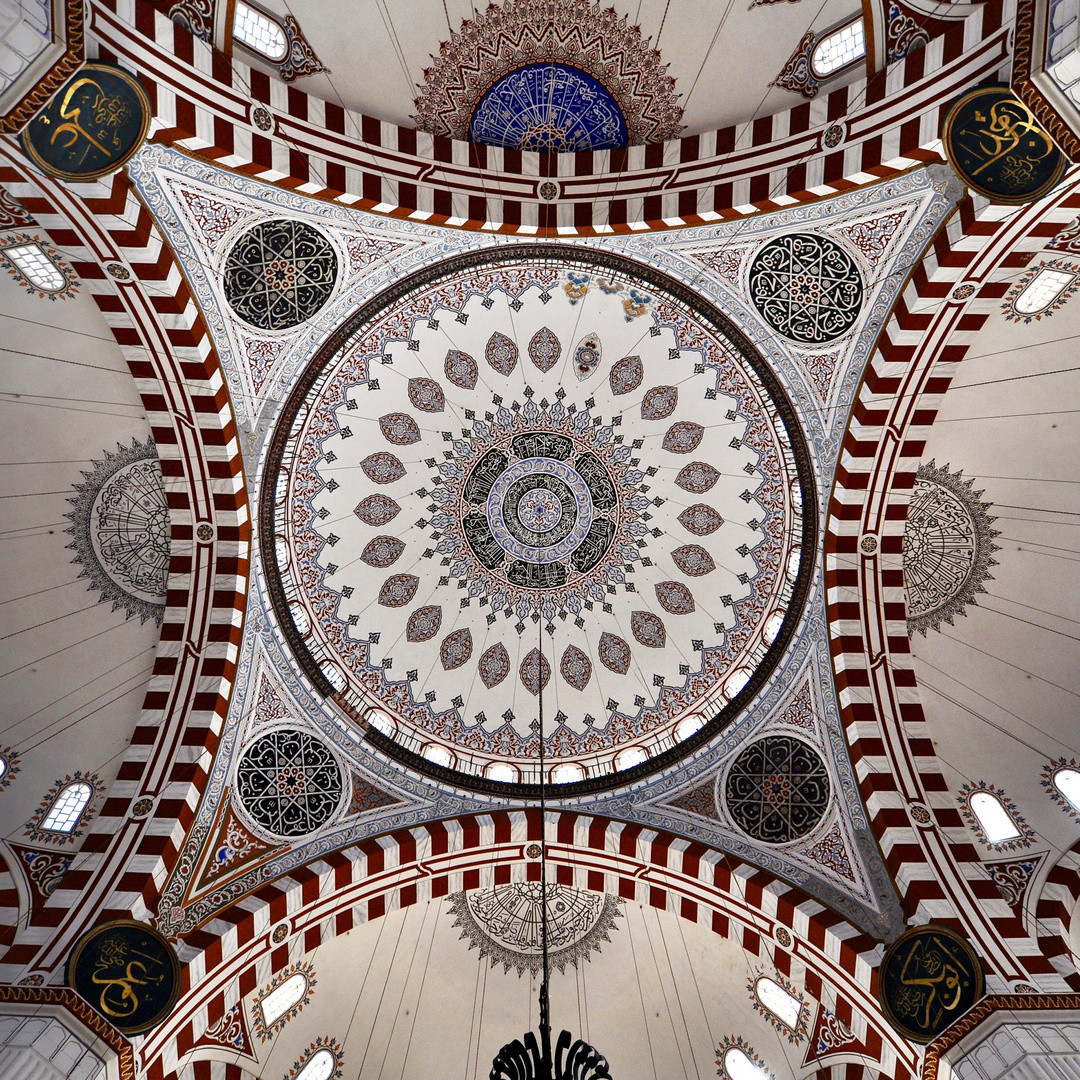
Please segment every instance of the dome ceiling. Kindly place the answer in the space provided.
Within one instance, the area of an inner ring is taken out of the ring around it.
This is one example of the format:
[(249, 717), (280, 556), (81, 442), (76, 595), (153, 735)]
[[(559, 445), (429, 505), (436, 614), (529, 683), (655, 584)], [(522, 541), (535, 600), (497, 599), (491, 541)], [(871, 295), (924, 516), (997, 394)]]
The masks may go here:
[(550, 248), (512, 248), (433, 267), (352, 316), (307, 370), (279, 420), (263, 490), (276, 494), (262, 505), (264, 553), (276, 570), (274, 594), (294, 649), (315, 681), (329, 683), (358, 716), (415, 754), (469, 775), (535, 783), (538, 779), (536, 717), (544, 709), (547, 759), (562, 780), (600, 777), (659, 756), (717, 716), (736, 716), (773, 668), (800, 615), (813, 560), (803, 561), (803, 487), (813, 488), (808, 451), (787, 398), (763, 361), (722, 316), (679, 286), (628, 260)]

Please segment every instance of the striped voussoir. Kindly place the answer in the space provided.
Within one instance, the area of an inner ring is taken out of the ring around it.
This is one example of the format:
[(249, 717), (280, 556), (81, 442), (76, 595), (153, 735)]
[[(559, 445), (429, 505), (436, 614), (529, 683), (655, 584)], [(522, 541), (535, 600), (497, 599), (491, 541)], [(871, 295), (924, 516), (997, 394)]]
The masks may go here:
[(1080, 978), (1076, 973), (1076, 961), (1071, 948), (1071, 926), (1080, 896), (1080, 842), (1078, 842), (1052, 867), (1043, 884), (1035, 904), (1035, 915), (1040, 951), (1061, 974), (1072, 989), (1080, 990)]
[[(93, 0), (90, 38), (100, 54), (138, 72), (150, 94), (160, 126), (153, 138), (191, 151), (249, 175), (312, 195), (375, 211), (440, 223), (523, 235), (600, 235), (715, 221), (825, 197), (940, 157), (927, 147), (938, 138), (942, 118), (953, 98), (974, 84), (1008, 76), (1008, 28), (1001, 25), (1003, 0), (965, 6), (937, 37), (885, 71), (779, 113), (736, 126), (648, 146), (570, 154), (530, 153), (455, 141), (387, 123), (318, 99), (221, 53), (166, 17), (161, 9), (139, 0)], [(254, 109), (270, 109), (275, 127), (264, 134), (251, 121)], [(539, 200), (538, 187), (553, 178), (561, 190), (556, 204)], [(825, 132), (839, 124), (845, 139), (830, 153), (821, 141)]]
[[(542, 837), (539, 811), (516, 811), (464, 817), (397, 832), (330, 855), (284, 876), (251, 894), (184, 939), (184, 982), (178, 1009), (140, 1046), (147, 1080), (169, 1080), (203, 1032), (243, 997), (311, 950), (387, 912), (446, 897), (455, 892), (539, 878), (539, 863), (526, 857), (526, 847)], [(712, 929), (788, 977), (800, 974), (809, 996), (821, 1001), (824, 986), (837, 994), (834, 1011), (843, 1023), (858, 1029), (862, 1060), (871, 1074), (902, 1080), (918, 1075), (918, 1053), (880, 1018), (873, 974), (882, 949), (873, 939), (856, 933), (842, 918), (779, 879), (715, 851), (665, 833), (581, 814), (548, 812), (546, 834), (548, 858), (559, 884), (610, 894), (676, 914)], [(291, 938), (275, 945), (270, 930), (287, 919)], [(773, 935), (781, 927), (791, 935), (790, 947), (780, 948)], [(834, 1080), (857, 1080), (863, 1074), (833, 1073)], [(824, 1052), (821, 1069), (835, 1064)]]
[[(231, 407), (210, 338), (176, 264), (123, 173), (98, 183), (63, 185), (32, 173), (13, 138), (0, 136), (0, 183), (22, 203), (76, 270), (84, 287), (93, 295), (133, 374), (157, 445), (170, 513), (171, 562), (165, 615), (152, 676), (132, 741), (107, 799), (82, 846), (78, 863), (45, 905), (35, 911), (0, 960), (0, 980), (13, 983), (30, 967), (47, 971), (62, 966), (77, 935), (103, 917), (145, 916), (155, 908), (158, 887), (171, 869), (205, 783), (231, 693), (245, 605), (249, 562), (250, 524), (240, 453)], [(153, 813), (138, 820), (130, 815), (134, 800), (155, 799)], [(131, 279), (119, 284), (103, 270), (112, 261), (129, 268)], [(196, 539), (197, 526), (211, 525), (210, 540)]]
[[(973, 338), (999, 303), (1016, 273), (1078, 212), (1080, 179), (1075, 173), (1048, 199), (1019, 211), (965, 200), (913, 275), (883, 332), (852, 411), (828, 515), (825, 550), (827, 602), (837, 689), (853, 761), (874, 829), (909, 916), (930, 917), (963, 929), (984, 959), (992, 989), (1008, 989), (1014, 980), (1029, 981), (1048, 993), (1080, 987), (1077, 975), (1063, 975), (1039, 946), (981, 868), (980, 855), (962, 821), (935, 753), (920, 701), (907, 631), (901, 557), (907, 508), (927, 438), (942, 399)], [(933, 820), (924, 828), (909, 817), (909, 806), (920, 803), (930, 808)], [(957, 300), (952, 293), (961, 282), (976, 286), (973, 297)], [(877, 539), (870, 554), (859, 545), (867, 533)]]

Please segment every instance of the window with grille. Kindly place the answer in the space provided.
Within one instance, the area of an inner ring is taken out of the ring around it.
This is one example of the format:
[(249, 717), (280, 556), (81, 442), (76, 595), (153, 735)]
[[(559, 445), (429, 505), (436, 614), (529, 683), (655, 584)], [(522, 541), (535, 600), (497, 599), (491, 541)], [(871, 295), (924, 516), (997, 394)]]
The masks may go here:
[(822, 80), (832, 77), (863, 58), (865, 54), (865, 36), (863, 18), (859, 17), (824, 35), (817, 44), (811, 54), (811, 71), (815, 78)]
[(1076, 274), (1050, 269), (1042, 269), (1015, 299), (1014, 308), (1016, 312), (1026, 315), (1036, 314), (1049, 308), (1060, 295), (1075, 280)]
[(29, 242), (0, 249), (4, 257), (13, 264), (24, 277), (34, 286), (43, 292), (54, 293), (63, 291), (68, 283), (65, 275), (51, 258), (38, 243)]
[(78, 781), (67, 785), (60, 791), (42, 822), (41, 828), (49, 831), (69, 833), (73, 831), (93, 795), (93, 788), (89, 783)]
[(259, 1007), (262, 1011), (264, 1028), (269, 1029), (303, 999), (308, 989), (308, 979), (303, 973), (296, 973), (259, 1000)]
[(283, 26), (275, 19), (241, 0), (236, 1), (233, 29), (234, 38), (248, 48), (264, 56), (274, 62), (283, 62), (288, 54), (288, 40)]

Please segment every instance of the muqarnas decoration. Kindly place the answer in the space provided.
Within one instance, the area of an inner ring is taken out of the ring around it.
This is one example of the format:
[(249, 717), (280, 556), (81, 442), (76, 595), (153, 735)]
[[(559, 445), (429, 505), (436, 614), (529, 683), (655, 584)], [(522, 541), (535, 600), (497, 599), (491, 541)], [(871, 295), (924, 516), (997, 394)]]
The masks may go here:
[(416, 103), (416, 126), (431, 133), (495, 145), (537, 150), (576, 151), (645, 144), (678, 137), (683, 127), (673, 78), (668, 75), (657, 51), (648, 48), (638, 26), (632, 26), (613, 9), (578, 0), (508, 0), (500, 6), (493, 3), (442, 44), (435, 64), (424, 72), (424, 85)]

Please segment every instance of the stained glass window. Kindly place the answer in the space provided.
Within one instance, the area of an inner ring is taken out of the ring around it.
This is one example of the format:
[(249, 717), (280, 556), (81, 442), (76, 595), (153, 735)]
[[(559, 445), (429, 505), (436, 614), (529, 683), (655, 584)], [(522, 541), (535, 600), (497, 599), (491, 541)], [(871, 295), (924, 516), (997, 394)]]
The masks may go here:
[(69, 285), (66, 277), (39, 244), (30, 242), (7, 247), (2, 249), (3, 254), (22, 274), (30, 283), (43, 292), (53, 293), (62, 291)]
[(754, 993), (761, 1005), (775, 1016), (792, 1031), (796, 1030), (802, 1010), (802, 1001), (779, 985), (775, 980), (762, 976), (754, 983)]
[(256, 52), (275, 62), (284, 61), (288, 54), (288, 43), (284, 29), (276, 20), (241, 0), (236, 1), (233, 29), (234, 37), (244, 45)]
[(297, 973), (287, 979), (279, 986), (265, 995), (258, 1003), (263, 1015), (263, 1026), (268, 1029), (305, 997), (308, 987), (307, 977), (302, 973)]
[(337, 1066), (337, 1061), (332, 1051), (324, 1048), (316, 1052), (308, 1061), (296, 1076), (295, 1080), (328, 1080), (334, 1073)]
[(865, 56), (865, 36), (863, 18), (859, 17), (827, 34), (816, 45), (811, 55), (811, 66), (813, 75), (818, 79), (829, 78)]
[(977, 791), (971, 795), (969, 801), (971, 809), (980, 823), (989, 843), (994, 844), (1019, 837), (1021, 834), (1009, 813), (998, 798), (986, 791)]
[(1050, 269), (1042, 269), (1018, 296), (1013, 304), (1015, 309), (1019, 314), (1030, 315), (1046, 310), (1075, 278), (1076, 274)]

